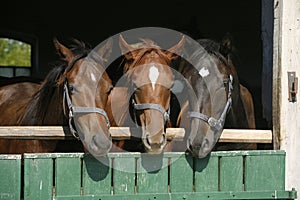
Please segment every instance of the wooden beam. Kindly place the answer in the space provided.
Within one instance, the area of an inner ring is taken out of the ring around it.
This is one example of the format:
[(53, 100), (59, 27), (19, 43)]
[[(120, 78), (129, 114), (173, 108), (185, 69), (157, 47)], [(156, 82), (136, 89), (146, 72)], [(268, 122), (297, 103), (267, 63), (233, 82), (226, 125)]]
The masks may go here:
[(272, 131), (270, 130), (263, 130), (245, 129), (224, 129), (221, 136), (219, 140), (219, 142), (230, 142), (251, 143), (272, 143)]
[[(74, 139), (73, 135), (70, 132), (68, 127), (56, 126), (0, 126), (0, 139), (56, 139), (60, 140), (69, 139)], [(219, 142), (223, 142), (262, 143), (272, 143), (272, 130), (264, 130), (242, 129), (224, 129)], [(140, 132), (137, 128), (123, 127), (111, 127), (110, 132), (114, 140), (120, 140), (129, 139), (132, 137), (140, 138)], [(185, 135), (185, 128), (166, 128), (167, 138), (170, 140), (182, 140)]]
[[(282, 95), (282, 67), (285, 67), (281, 65), (282, 53), (282, 14), (283, 10), (282, 6), (283, 0), (274, 0), (274, 17), (273, 48), (273, 78), (272, 85), (273, 83), (272, 90), (272, 108), (273, 140), (273, 146), (275, 150), (280, 149), (280, 140), (282, 132), (282, 128), (285, 129), (285, 127), (282, 127), (281, 123), (282, 107), (281, 109), (282, 103), (281, 97)], [(283, 95), (286, 96), (286, 93)]]

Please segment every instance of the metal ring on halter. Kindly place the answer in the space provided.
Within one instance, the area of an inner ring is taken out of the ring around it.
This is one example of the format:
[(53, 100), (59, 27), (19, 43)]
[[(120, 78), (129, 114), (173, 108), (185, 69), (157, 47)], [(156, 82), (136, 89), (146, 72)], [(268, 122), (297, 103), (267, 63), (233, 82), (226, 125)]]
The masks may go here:
[(218, 130), (221, 130), (222, 128), (222, 126), (221, 119), (218, 120), (212, 117), (211, 116), (208, 120), (208, 124), (212, 127)]

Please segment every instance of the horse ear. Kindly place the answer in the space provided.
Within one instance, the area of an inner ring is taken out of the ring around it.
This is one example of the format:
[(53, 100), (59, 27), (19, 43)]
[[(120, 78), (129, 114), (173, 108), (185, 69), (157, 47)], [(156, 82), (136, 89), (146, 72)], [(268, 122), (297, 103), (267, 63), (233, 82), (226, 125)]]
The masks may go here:
[(134, 48), (126, 42), (122, 35), (120, 33), (119, 40), (119, 45), (122, 53), (128, 61), (129, 60), (134, 59), (135, 57), (135, 48)]
[(178, 56), (181, 52), (183, 48), (185, 40), (185, 36), (183, 35), (180, 41), (175, 45), (167, 50), (166, 53), (167, 57), (171, 60), (177, 59)]
[(220, 52), (224, 57), (228, 57), (229, 54), (232, 53), (234, 47), (233, 44), (233, 38), (231, 34), (230, 33), (226, 33), (221, 42), (220, 47)]
[(64, 61), (69, 65), (72, 60), (73, 60), (75, 55), (74, 54), (72, 51), (63, 45), (55, 38), (54, 37), (53, 42), (57, 52), (63, 61)]
[(113, 40), (110, 36), (109, 40), (108, 38), (106, 42), (99, 50), (98, 48), (97, 52), (101, 57), (103, 60), (103, 62), (107, 62), (110, 56), (112, 51)]

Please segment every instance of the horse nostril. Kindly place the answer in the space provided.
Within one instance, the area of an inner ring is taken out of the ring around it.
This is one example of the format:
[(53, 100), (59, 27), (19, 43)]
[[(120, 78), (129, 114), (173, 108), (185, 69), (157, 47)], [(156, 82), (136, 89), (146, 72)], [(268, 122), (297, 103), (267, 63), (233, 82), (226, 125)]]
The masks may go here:
[(205, 138), (202, 143), (202, 148), (204, 153), (208, 152), (209, 150), (210, 152), (210, 146), (211, 148), (210, 141), (206, 138)]
[(94, 135), (91, 140), (91, 146), (90, 144), (91, 149), (95, 152), (99, 152), (106, 151), (110, 149), (112, 144), (109, 138), (104, 138), (99, 135)]
[(149, 139), (149, 135), (148, 133), (145, 137), (144, 143), (146, 148), (149, 149), (151, 149), (151, 144)]
[(94, 150), (95, 148), (95, 150), (99, 148), (101, 146), (101, 142), (100, 138), (95, 135), (92, 137), (91, 143)]
[(191, 152), (193, 152), (193, 148), (191, 143), (191, 139), (189, 138), (187, 141), (187, 149)]

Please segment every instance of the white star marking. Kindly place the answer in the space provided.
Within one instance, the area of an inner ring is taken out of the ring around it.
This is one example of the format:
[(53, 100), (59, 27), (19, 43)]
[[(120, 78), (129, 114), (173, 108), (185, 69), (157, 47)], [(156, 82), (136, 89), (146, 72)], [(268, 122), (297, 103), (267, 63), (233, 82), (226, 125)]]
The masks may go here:
[(151, 66), (149, 70), (149, 78), (152, 84), (153, 91), (155, 89), (155, 85), (157, 80), (159, 76), (159, 72), (157, 68), (155, 66)]
[(91, 80), (94, 82), (96, 82), (96, 78), (94, 74), (92, 73), (89, 75), (91, 76)]
[(209, 70), (205, 67), (204, 67), (200, 69), (199, 74), (200, 76), (205, 77), (209, 75)]

